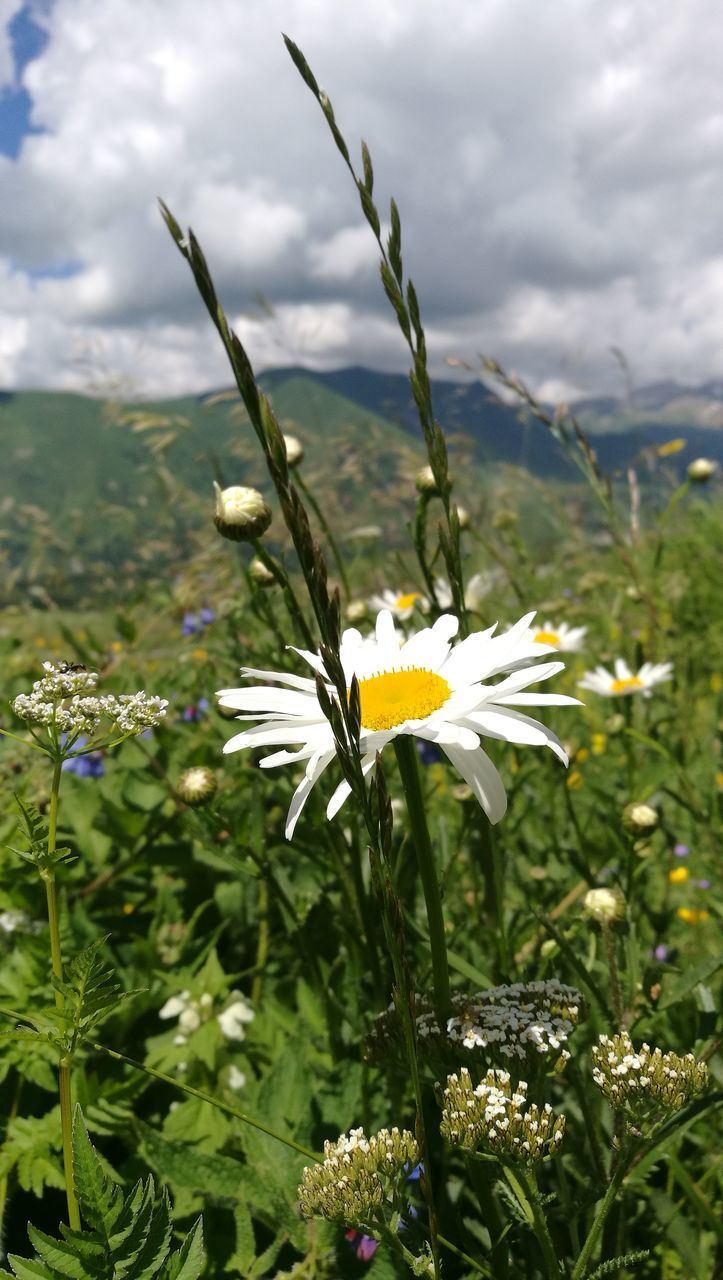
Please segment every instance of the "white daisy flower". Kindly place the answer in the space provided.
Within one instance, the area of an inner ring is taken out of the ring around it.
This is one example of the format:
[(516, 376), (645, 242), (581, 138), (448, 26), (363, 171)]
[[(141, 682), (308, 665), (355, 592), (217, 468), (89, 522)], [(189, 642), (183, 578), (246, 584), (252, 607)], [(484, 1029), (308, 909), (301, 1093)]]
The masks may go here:
[[(346, 629), (341, 638), (340, 657), (348, 688), (354, 675), (359, 683), (361, 710), (360, 744), (364, 774), (372, 768), (377, 753), (401, 733), (437, 743), (471, 789), (493, 824), (499, 821), (506, 811), (506, 793), (499, 773), (479, 744), (481, 735), (514, 743), (549, 746), (566, 765), (569, 761), (561, 743), (550, 730), (518, 709), (531, 706), (576, 704), (579, 700), (562, 694), (526, 692), (528, 685), (550, 678), (563, 668), (561, 661), (530, 665), (548, 649), (530, 638), (531, 613), (502, 635), (494, 636), (497, 624), (452, 646), (459, 625), (456, 617), (446, 614), (402, 643), (389, 610), (378, 613), (375, 638), (365, 640), (356, 629)], [(312, 787), (337, 754), (331, 728), (320, 707), (313, 678), (245, 668), (242, 674), (276, 682), (270, 685), (219, 691), (220, 705), (245, 713), (238, 718), (259, 721), (225, 743), (224, 753), (250, 747), (283, 746), (260, 761), (262, 768), (306, 761), (305, 775), (294, 794), (287, 817), (286, 836), (290, 838)], [(351, 791), (345, 780), (336, 789), (327, 807), (327, 818), (333, 818)], [(327, 676), (320, 655), (296, 650), (322, 677)], [(494, 684), (485, 683), (504, 672), (505, 678)]]
[(535, 642), (548, 645), (561, 652), (576, 652), (583, 648), (588, 627), (571, 627), (564, 623), (554, 624), (547, 619), (539, 629), (533, 629), (533, 638)]
[(641, 692), (646, 698), (655, 685), (670, 680), (672, 671), (672, 663), (654, 664), (646, 661), (635, 675), (623, 659), (616, 659), (614, 665), (614, 675), (600, 665), (593, 671), (584, 673), (582, 680), (578, 682), (579, 687), (593, 691), (602, 696), (611, 697), (626, 696)]
[(407, 621), (412, 615), (416, 605), (425, 613), (428, 609), (428, 602), (422, 594), (415, 591), (400, 593), (386, 587), (382, 593), (371, 596), (369, 602), (370, 606), (377, 611), (386, 610), (401, 621)]
[[(483, 573), (479, 572), (471, 576), (465, 587), (465, 607), (469, 610), (475, 610), (480, 601), (490, 592), (499, 581), (501, 576), (499, 571), (493, 570)], [(451, 609), (453, 602), (451, 587), (445, 579), (438, 577), (434, 582), (435, 596), (441, 609)]]

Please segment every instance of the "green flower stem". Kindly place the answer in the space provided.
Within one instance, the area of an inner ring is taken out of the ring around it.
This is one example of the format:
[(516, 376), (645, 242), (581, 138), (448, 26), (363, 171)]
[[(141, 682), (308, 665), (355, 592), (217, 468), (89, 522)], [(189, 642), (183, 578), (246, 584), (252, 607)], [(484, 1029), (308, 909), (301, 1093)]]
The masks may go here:
[(619, 1191), (631, 1165), (634, 1153), (634, 1148), (628, 1148), (627, 1152), (620, 1151), (619, 1157), (615, 1171), (601, 1202), (589, 1233), (585, 1241), (572, 1273), (571, 1280), (584, 1280), (589, 1268), (594, 1250), (608, 1216), (616, 1200)]
[(537, 1190), (534, 1177), (525, 1169), (519, 1166), (514, 1169), (505, 1164), (503, 1170), (505, 1178), (514, 1194), (527, 1221), (534, 1232), (540, 1246), (545, 1264), (548, 1280), (560, 1280), (561, 1273), (553, 1242), (543, 1213), (537, 1199)]
[(616, 940), (612, 928), (604, 926), (602, 930), (604, 944), (610, 979), (610, 990), (613, 1010), (618, 1030), (622, 1029), (623, 1025), (624, 1012), (616, 950)]
[[(52, 971), (55, 978), (62, 982), (63, 970), (55, 874), (51, 856), (56, 850), (59, 792), (62, 764), (62, 757), (57, 757), (54, 762), (50, 801), (48, 827), (48, 845), (49, 865), (40, 872), (46, 888), (51, 954)], [(58, 1076), (65, 1186), (69, 1224), (72, 1229), (79, 1230), (81, 1225), (78, 1204), (74, 1187), (72, 1146), (71, 1057), (64, 1054), (59, 1059)], [(56, 1008), (63, 1009), (63, 994), (56, 988), (55, 993)]]
[(298, 488), (302, 491), (315, 514), (327, 540), (342, 583), (345, 597), (347, 601), (351, 598), (351, 590), (343, 559), (337, 543), (319, 505), (303, 480), (300, 472), (297, 468), (294, 472), (294, 481)]
[(506, 1280), (509, 1274), (509, 1259), (507, 1242), (504, 1236), (504, 1222), (496, 1201), (494, 1197), (492, 1171), (489, 1162), (469, 1158), (465, 1164), (480, 1207), (483, 1222), (489, 1231), (492, 1245), (491, 1259), (495, 1280)]
[(309, 626), (294, 592), (287, 574), (281, 565), (266, 549), (260, 539), (254, 539), (250, 541), (257, 556), (273, 576), (282, 589), (286, 606), (292, 620), (295, 624), (305, 646), (312, 651), (316, 651), (316, 645)]
[(450, 1005), (450, 988), (443, 913), (440, 890), (425, 812), (414, 739), (411, 735), (400, 735), (394, 741), (395, 751), (404, 791), (426, 906), (432, 959), (435, 1009), (441, 1026), (446, 1026)]
[(182, 1082), (166, 1074), (148, 1066), (128, 1056), (97, 1043), (91, 1043), (88, 1047), (129, 1066), (165, 1083), (189, 1096), (196, 1098), (213, 1106), (217, 1109), (253, 1127), (289, 1147), (313, 1162), (320, 1163), (324, 1158), (293, 1140), (279, 1133), (262, 1122), (256, 1119), (203, 1091)]

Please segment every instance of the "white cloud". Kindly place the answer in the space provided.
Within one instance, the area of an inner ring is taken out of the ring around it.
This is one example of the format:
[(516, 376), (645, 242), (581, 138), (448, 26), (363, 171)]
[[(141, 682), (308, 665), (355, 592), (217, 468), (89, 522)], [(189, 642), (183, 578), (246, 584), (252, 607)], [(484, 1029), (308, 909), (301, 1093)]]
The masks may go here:
[[(156, 196), (164, 197), (182, 224), (192, 223), (208, 255), (221, 296), (258, 363), (364, 364), (403, 369), (409, 363), (378, 280), (374, 244), (350, 179), (320, 113), (282, 47), (282, 29), (298, 41), (332, 100), (355, 157), (363, 135), (373, 151), (380, 214), (388, 220), (388, 196), (396, 195), (402, 214), (405, 262), (420, 292), (434, 367), (443, 373), (445, 355), (494, 354), (537, 386), (595, 389), (620, 384), (610, 345), (622, 347), (639, 382), (667, 375), (694, 380), (721, 372), (718, 331), (723, 304), (718, 211), (723, 203), (723, 114), (718, 55), (723, 43), (723, 7), (712, 0), (661, 9), (657, 0), (485, 0), (452, 0), (443, 8), (407, 0), (243, 0), (145, 0), (142, 9), (123, 0), (56, 0), (46, 18), (50, 43), (23, 73), (42, 134), (27, 137), (17, 163), (0, 157), (2, 251), (8, 264), (0, 305), (7, 334), (0, 349), (0, 377), (5, 385), (83, 385), (78, 352), (102, 351), (104, 364), (134, 378), (137, 389), (161, 394), (228, 382), (222, 356), (189, 274), (157, 215)], [(29, 272), (79, 264), (66, 279), (33, 279)], [(260, 291), (273, 305), (273, 318), (261, 320), (252, 299)], [(0, 0), (0, 24), (19, 5)], [(0, 82), (8, 52), (0, 39)]]

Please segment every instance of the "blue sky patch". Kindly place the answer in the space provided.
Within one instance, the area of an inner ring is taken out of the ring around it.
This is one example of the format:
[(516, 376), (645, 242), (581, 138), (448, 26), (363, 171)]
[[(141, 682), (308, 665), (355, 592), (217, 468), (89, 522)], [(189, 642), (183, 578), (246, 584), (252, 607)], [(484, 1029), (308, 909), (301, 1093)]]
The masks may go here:
[(44, 12), (48, 12), (51, 6), (48, 2), (42, 4), (25, 4), (8, 24), (15, 67), (15, 84), (5, 86), (0, 92), (0, 152), (15, 161), (19, 156), (23, 140), (28, 135), (46, 131), (31, 124), (32, 99), (26, 88), (20, 83), (23, 70), (31, 60), (39, 56), (47, 44), (49, 37), (44, 27), (37, 19)]

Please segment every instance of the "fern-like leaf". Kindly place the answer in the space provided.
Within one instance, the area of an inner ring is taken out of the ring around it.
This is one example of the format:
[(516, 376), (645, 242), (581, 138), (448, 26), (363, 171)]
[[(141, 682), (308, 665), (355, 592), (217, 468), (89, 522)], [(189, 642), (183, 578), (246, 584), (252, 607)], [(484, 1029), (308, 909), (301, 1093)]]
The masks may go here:
[(73, 1144), (76, 1190), (84, 1226), (91, 1229), (73, 1230), (62, 1224), (61, 1239), (56, 1240), (32, 1226), (27, 1229), (37, 1255), (31, 1260), (11, 1255), (8, 1259), (13, 1275), (0, 1271), (0, 1280), (169, 1280), (199, 1280), (206, 1263), (200, 1218), (177, 1250), (171, 1253), (171, 1208), (167, 1190), (157, 1193), (153, 1177), (140, 1181), (126, 1194), (112, 1182), (90, 1140), (80, 1108), (76, 1108), (73, 1129)]
[(119, 983), (114, 980), (114, 970), (105, 968), (98, 954), (99, 950), (107, 940), (107, 935), (96, 940), (72, 958), (67, 967), (64, 980), (53, 977), (53, 986), (63, 995), (63, 1006), (60, 1015), (68, 1033), (68, 1049), (72, 1053), (88, 1032), (92, 1030), (111, 1014), (126, 1000), (139, 993), (135, 990), (125, 993)]
[(588, 1278), (588, 1280), (602, 1280), (606, 1276), (617, 1273), (622, 1270), (626, 1270), (645, 1261), (649, 1255), (649, 1250), (642, 1250), (619, 1256), (602, 1263)]

